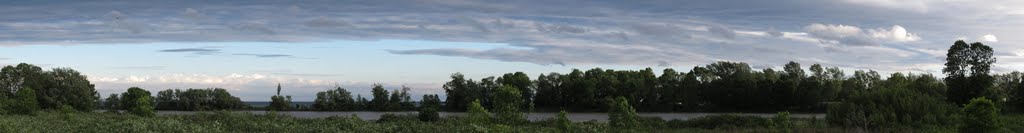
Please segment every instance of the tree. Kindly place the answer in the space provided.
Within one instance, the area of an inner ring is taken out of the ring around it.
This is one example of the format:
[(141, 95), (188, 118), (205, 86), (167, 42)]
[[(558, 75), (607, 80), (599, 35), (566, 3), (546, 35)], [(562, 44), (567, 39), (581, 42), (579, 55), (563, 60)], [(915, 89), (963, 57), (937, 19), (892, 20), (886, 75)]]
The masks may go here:
[(984, 133), (995, 132), (999, 129), (1000, 125), (998, 118), (999, 113), (997, 108), (994, 102), (987, 99), (988, 98), (980, 97), (971, 100), (969, 104), (966, 105), (960, 110), (964, 117), (961, 119), (963, 124), (960, 128), (960, 132), (969, 133)]
[(38, 104), (34, 90), (31, 88), (21, 88), (23, 89), (18, 89), (17, 94), (13, 98), (11, 105), (9, 105), (10, 109), (9, 111), (14, 114), (27, 115), (34, 115), (39, 109)]
[(563, 110), (556, 115), (555, 120), (556, 128), (557, 126), (560, 130), (568, 132), (570, 129), (571, 131), (572, 125), (573, 124), (567, 117), (567, 111)]
[(969, 45), (962, 40), (958, 40), (948, 50), (945, 67), (942, 72), (948, 76), (944, 79), (948, 87), (947, 94), (947, 100), (958, 105), (966, 104), (971, 99), (982, 96), (986, 90), (992, 87), (993, 79), (989, 74), (991, 65), (997, 61), (993, 56), (993, 52), (992, 48), (979, 42), (976, 42)]
[[(119, 109), (124, 109), (129, 110), (135, 108), (142, 105), (138, 105), (140, 99), (144, 97), (150, 97), (150, 92), (146, 90), (136, 87), (131, 87), (127, 89), (127, 91), (121, 94), (121, 103), (120, 101), (121, 108)], [(150, 101), (149, 106), (152, 106), (152, 103)]]
[(481, 105), (479, 100), (474, 100), (468, 104), (467, 111), (467, 121), (471, 124), (480, 125), (484, 124), (489, 123), (489, 122), (491, 118), (491, 114), (484, 108)]
[(609, 124), (611, 127), (629, 129), (638, 128), (639, 124), (636, 112), (629, 104), (629, 102), (626, 98), (622, 97), (618, 97), (613, 100), (609, 101), (610, 107), (608, 115), (609, 115)]
[(45, 82), (45, 87), (36, 88), (36, 93), (40, 103), (40, 107), (46, 109), (58, 109), (65, 105), (67, 105), (79, 111), (92, 111), (96, 106), (96, 101), (100, 99), (92, 84), (88, 81), (86, 76), (70, 68), (55, 68), (50, 71), (45, 72), (43, 78)]
[(502, 122), (518, 122), (525, 121), (522, 114), (519, 109), (522, 105), (522, 97), (520, 91), (515, 87), (506, 85), (499, 88), (495, 93), (493, 97), (493, 102), (495, 114), (498, 117), (496, 118), (504, 121)]
[(520, 90), (520, 94), (522, 97), (522, 108), (526, 108), (526, 105), (533, 102), (534, 95), (533, 84), (528, 75), (522, 72), (517, 72), (513, 73), (506, 73), (496, 80), (501, 84), (511, 86), (516, 88)]
[(155, 108), (153, 105), (153, 101), (151, 97), (152, 96), (145, 95), (136, 99), (134, 102), (132, 107), (128, 109), (128, 112), (135, 115), (145, 117), (151, 117), (155, 116)]
[(418, 118), (422, 121), (436, 121), (440, 120), (440, 115), (439, 117), (438, 110), (441, 108), (439, 96), (435, 94), (436, 95), (425, 95), (423, 96), (421, 101), (421, 105), (418, 111)]
[(348, 111), (357, 109), (355, 101), (352, 97), (350, 92), (340, 87), (335, 88), (337, 89), (319, 92), (318, 93), (313, 105), (314, 109), (322, 111)]
[(474, 97), (470, 95), (474, 94), (470, 92), (471, 90), (469, 85), (471, 81), (467, 81), (461, 73), (455, 73), (450, 76), (452, 80), (444, 84), (443, 88), (446, 93), (446, 102), (445, 106), (447, 106), (448, 110), (453, 111), (465, 111), (465, 108), (471, 100), (478, 100)]
[(270, 105), (268, 105), (267, 109), (273, 111), (283, 111), (292, 110), (292, 106), (291, 102), (292, 98), (291, 96), (284, 96), (280, 95), (281, 85), (280, 87), (280, 83), (277, 88), (277, 95), (272, 96)]
[(120, 104), (121, 102), (118, 94), (114, 93), (116, 94), (110, 94), (105, 100), (104, 105), (108, 110), (109, 111), (117, 111), (117, 110), (122, 108)]
[(372, 90), (371, 90), (373, 98), (372, 99), (369, 106), (370, 110), (377, 111), (388, 111), (389, 109), (389, 95), (388, 91), (384, 89), (382, 84), (377, 83), (372, 85)]

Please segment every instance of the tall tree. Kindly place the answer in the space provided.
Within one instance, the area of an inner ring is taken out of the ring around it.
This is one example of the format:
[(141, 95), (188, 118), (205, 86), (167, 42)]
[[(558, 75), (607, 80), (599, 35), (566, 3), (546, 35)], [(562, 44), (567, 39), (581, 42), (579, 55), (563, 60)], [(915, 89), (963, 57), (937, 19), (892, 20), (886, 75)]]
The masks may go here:
[(384, 89), (382, 84), (377, 83), (372, 85), (372, 89), (371, 90), (373, 98), (370, 102), (369, 108), (372, 110), (377, 111), (388, 111), (389, 99), (388, 91)]
[(942, 72), (948, 76), (944, 79), (948, 87), (947, 94), (947, 100), (958, 105), (966, 104), (970, 100), (977, 97), (981, 97), (993, 84), (993, 79), (989, 74), (991, 64), (995, 63), (996, 59), (992, 56), (993, 52), (992, 48), (979, 42), (968, 44), (962, 40), (958, 40), (948, 50), (945, 67)]
[[(120, 109), (131, 109), (141, 105), (137, 105), (139, 102), (138, 98), (139, 100), (143, 97), (150, 97), (150, 92), (146, 90), (136, 87), (131, 87), (127, 89), (127, 91), (121, 94), (120, 105), (122, 105)], [(152, 105), (151, 103), (150, 106)]]

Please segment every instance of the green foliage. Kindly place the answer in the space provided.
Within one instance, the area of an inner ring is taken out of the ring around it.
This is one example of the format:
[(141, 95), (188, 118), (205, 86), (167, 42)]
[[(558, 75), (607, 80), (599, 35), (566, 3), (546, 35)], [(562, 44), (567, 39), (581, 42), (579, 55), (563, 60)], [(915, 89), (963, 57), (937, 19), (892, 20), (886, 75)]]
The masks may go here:
[(475, 100), (469, 104), (467, 108), (467, 121), (471, 124), (480, 125), (490, 123), (491, 118), (491, 114), (484, 108), (481, 105), (479, 100)]
[(145, 95), (141, 97), (136, 99), (135, 100), (135, 104), (134, 102), (133, 106), (129, 107), (128, 112), (135, 115), (145, 117), (152, 117), (156, 115), (155, 107), (153, 105), (153, 101), (151, 97), (152, 96)]
[(248, 105), (243, 102), (237, 97), (231, 95), (226, 89), (220, 88), (195, 89), (190, 88), (185, 90), (175, 89), (169, 89), (158, 92), (156, 98), (155, 98), (157, 110), (181, 110), (194, 111), (217, 110), (224, 110), (248, 108)]
[[(941, 126), (952, 124), (950, 116), (954, 114), (953, 105), (948, 104), (934, 96), (930, 96), (924, 93), (904, 88), (894, 88), (878, 87), (871, 91), (854, 95), (850, 97), (845, 102), (831, 105), (828, 110), (826, 119), (833, 126), (876, 130), (904, 126), (923, 127), (933, 125)], [(888, 82), (893, 82), (893, 80), (889, 80)]]
[(719, 129), (742, 128), (758, 128), (769, 127), (773, 121), (764, 117), (752, 116), (728, 115), (710, 115), (712, 116), (707, 116), (695, 118), (690, 119), (685, 121), (681, 120), (672, 120), (668, 121), (669, 127), (680, 128), (691, 128), (714, 129)]
[(999, 113), (995, 103), (988, 99), (983, 97), (979, 97), (971, 100), (969, 104), (965, 105), (961, 110), (963, 118), (961, 118), (962, 124), (960, 128), (960, 132), (969, 133), (985, 133), (996, 132), (1000, 128), (1000, 124), (998, 120)]
[(31, 88), (21, 88), (23, 89), (18, 89), (16, 95), (9, 102), (3, 104), (8, 104), (9, 109), (10, 113), (14, 114), (25, 115), (34, 115), (39, 109), (38, 104), (34, 90)]
[(492, 100), (496, 117), (503, 122), (507, 124), (512, 123), (525, 121), (524, 115), (522, 113), (519, 108), (523, 105), (522, 103), (522, 97), (520, 92), (517, 87), (507, 86), (502, 86), (497, 90), (493, 96)]
[(120, 102), (121, 102), (118, 94), (114, 93), (116, 94), (110, 94), (104, 101), (104, 107), (109, 110), (107, 111), (115, 112), (119, 109), (124, 107), (121, 107)]
[(793, 132), (793, 127), (794, 127), (792, 122), (790, 119), (790, 113), (788, 112), (778, 112), (771, 120), (776, 131), (786, 133)]
[(639, 126), (637, 113), (635, 111), (629, 103), (627, 99), (623, 97), (619, 97), (615, 99), (610, 101), (609, 100), (610, 108), (608, 113), (609, 117), (609, 124), (611, 127), (627, 129), (637, 128)]
[[(122, 109), (129, 110), (141, 106), (138, 104), (140, 99), (144, 97), (150, 97), (150, 92), (146, 90), (136, 87), (131, 87), (127, 89), (127, 91), (121, 94), (120, 104), (118, 104), (122, 107), (118, 109)], [(150, 103), (150, 106), (152, 106), (152, 103)]]
[(373, 97), (368, 106), (370, 110), (377, 111), (385, 111), (389, 110), (389, 95), (388, 91), (384, 89), (382, 84), (374, 84), (371, 89), (372, 95)]
[(291, 96), (286, 96), (276, 95), (271, 97), (271, 101), (270, 105), (268, 105), (267, 109), (273, 111), (283, 111), (292, 110), (292, 106), (291, 101), (292, 100)]
[(571, 130), (573, 127), (573, 123), (567, 118), (567, 114), (569, 114), (564, 110), (563, 110), (559, 112), (554, 119), (555, 119), (555, 123), (556, 125), (560, 130), (567, 131)]
[(946, 99), (958, 105), (966, 104), (970, 100), (974, 98), (983, 96), (989, 88), (993, 86), (994, 81), (992, 76), (988, 75), (992, 64), (997, 61), (993, 56), (993, 49), (979, 42), (968, 44), (962, 40), (958, 40), (949, 48), (946, 59), (945, 67), (942, 72), (948, 76), (944, 79), (949, 88)]
[(316, 98), (312, 107), (316, 110), (323, 111), (346, 111), (357, 110), (357, 106), (355, 100), (348, 91), (343, 88), (339, 87), (333, 90), (323, 91), (317, 93)]
[(433, 95), (424, 95), (421, 101), (421, 105), (419, 109), (418, 116), (419, 120), (431, 122), (440, 120), (440, 117), (438, 113), (441, 107), (440, 102), (439, 96), (435, 94)]

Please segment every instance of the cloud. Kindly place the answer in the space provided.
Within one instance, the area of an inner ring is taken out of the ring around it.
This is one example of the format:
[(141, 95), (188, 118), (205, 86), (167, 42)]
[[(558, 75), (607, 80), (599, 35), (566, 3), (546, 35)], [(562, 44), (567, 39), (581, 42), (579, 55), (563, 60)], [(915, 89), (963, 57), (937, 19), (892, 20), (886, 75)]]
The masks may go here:
[(720, 25), (713, 25), (715, 26), (711, 26), (708, 30), (710, 32), (714, 35), (729, 39), (735, 39), (736, 37), (736, 31)]
[(870, 29), (865, 31), (858, 27), (848, 25), (836, 24), (838, 25), (828, 24), (820, 24), (816, 23), (806, 26), (804, 29), (809, 35), (818, 39), (821, 43), (836, 44), (841, 44), (855, 46), (878, 46), (883, 42), (907, 42), (920, 40), (920, 37), (912, 33), (908, 33), (906, 29), (899, 25), (895, 25), (890, 29)]
[(980, 38), (982, 38), (981, 40), (988, 42), (997, 42), (999, 41), (996, 36), (991, 34), (986, 34), (988, 35), (985, 35)]
[(202, 55), (207, 55), (220, 53), (221, 50), (217, 48), (211, 47), (207, 47), (203, 48), (189, 48), (171, 49), (167, 49), (157, 51), (159, 52), (181, 52), (192, 53)]
[(250, 56), (266, 58), (294, 58), (296, 57), (292, 55), (280, 54), (255, 54), (241, 53), (237, 53), (232, 55)]
[(331, 19), (326, 17), (321, 16), (311, 20), (305, 22), (304, 25), (308, 27), (324, 27), (328, 28), (347, 27), (352, 26), (352, 24), (344, 21)]

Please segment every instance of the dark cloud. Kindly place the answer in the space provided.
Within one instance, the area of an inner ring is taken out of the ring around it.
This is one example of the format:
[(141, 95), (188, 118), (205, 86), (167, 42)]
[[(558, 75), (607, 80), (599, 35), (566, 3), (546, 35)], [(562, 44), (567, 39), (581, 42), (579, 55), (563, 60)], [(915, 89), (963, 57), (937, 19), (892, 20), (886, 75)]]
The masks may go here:
[(189, 48), (171, 49), (167, 49), (156, 51), (159, 52), (179, 52), (192, 53), (200, 55), (210, 55), (220, 53), (221, 49), (213, 47), (206, 47), (204, 48)]
[(352, 24), (348, 22), (340, 20), (336, 20), (321, 16), (321, 17), (316, 18), (305, 22), (304, 25), (308, 27), (325, 27), (330, 28), (343, 27), (347, 27), (352, 26)]
[(736, 32), (733, 30), (723, 26), (719, 25), (713, 25), (715, 26), (711, 26), (708, 30), (711, 34), (719, 36), (724, 38), (731, 39), (736, 39)]
[(235, 54), (231, 54), (233, 55), (250, 56), (266, 58), (294, 58), (296, 57), (292, 55), (280, 54), (255, 54), (241, 53), (237, 53)]

